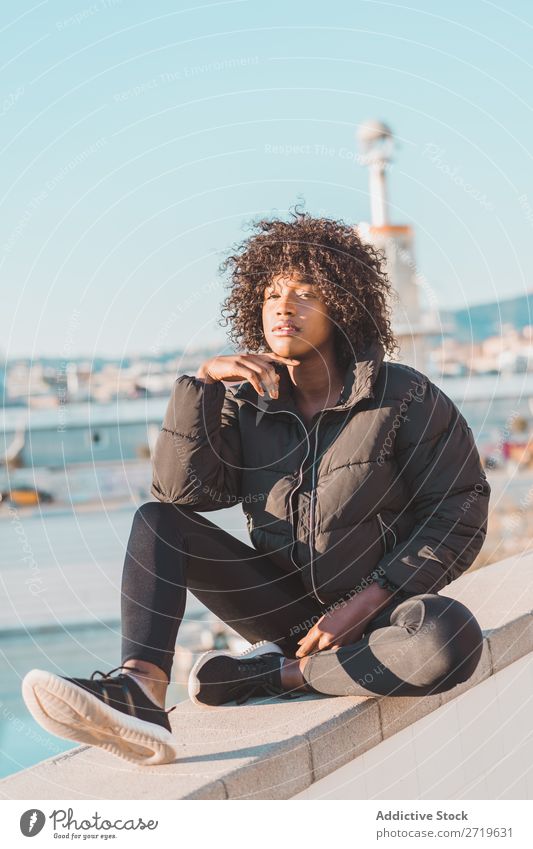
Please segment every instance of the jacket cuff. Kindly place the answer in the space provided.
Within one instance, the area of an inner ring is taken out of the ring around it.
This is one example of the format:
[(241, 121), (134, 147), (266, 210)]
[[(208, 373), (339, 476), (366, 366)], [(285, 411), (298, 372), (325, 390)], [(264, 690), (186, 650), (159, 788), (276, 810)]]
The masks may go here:
[(385, 572), (377, 568), (370, 573), (370, 576), (373, 582), (395, 594), (400, 595), (407, 595), (408, 593), (400, 587), (392, 582), (387, 576)]

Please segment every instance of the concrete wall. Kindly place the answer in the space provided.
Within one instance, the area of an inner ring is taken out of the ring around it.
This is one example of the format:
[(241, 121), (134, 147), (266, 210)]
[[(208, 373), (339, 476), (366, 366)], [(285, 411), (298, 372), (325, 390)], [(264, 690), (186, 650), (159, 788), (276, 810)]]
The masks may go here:
[(293, 799), (533, 799), (533, 727), (531, 722), (533, 685), (533, 652), (524, 657), (376, 746), (364, 754), (315, 783)]

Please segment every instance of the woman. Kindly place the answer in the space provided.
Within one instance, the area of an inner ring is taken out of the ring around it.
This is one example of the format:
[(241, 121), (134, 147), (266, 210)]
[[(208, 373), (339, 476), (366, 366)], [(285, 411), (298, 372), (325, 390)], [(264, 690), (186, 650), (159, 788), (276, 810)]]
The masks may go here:
[[(135, 513), (125, 561), (122, 586), (122, 666), (89, 679), (68, 679), (35, 669), (26, 676), (23, 689), (28, 708), (44, 727), (60, 736), (96, 745), (140, 764), (164, 763), (175, 757), (175, 745), (164, 704), (187, 589), (253, 645), (242, 656), (215, 650), (200, 657), (190, 673), (189, 694), (198, 705), (218, 705), (260, 694), (290, 696), (311, 692), (333, 695), (422, 696), (447, 690), (472, 676), (482, 653), (482, 632), (467, 607), (437, 593), (471, 566), (485, 539), (490, 491), (469, 426), (453, 403), (421, 371), (383, 359), (396, 348), (387, 305), (390, 290), (379, 255), (346, 224), (294, 211), (289, 221), (263, 220), (221, 268), (230, 272), (231, 288), (223, 309), (241, 353), (209, 358), (193, 375), (181, 375), (176, 381), (153, 456), (153, 500)], [(244, 544), (199, 514), (232, 506), (242, 502), (253, 547)]]

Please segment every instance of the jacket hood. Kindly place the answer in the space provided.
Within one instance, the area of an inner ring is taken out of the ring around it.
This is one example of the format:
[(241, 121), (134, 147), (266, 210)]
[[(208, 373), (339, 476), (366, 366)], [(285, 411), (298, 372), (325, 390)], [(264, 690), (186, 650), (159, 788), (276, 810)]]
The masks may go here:
[[(333, 408), (339, 410), (346, 410), (354, 405), (364, 398), (373, 397), (373, 387), (384, 357), (384, 349), (382, 343), (376, 340), (369, 344), (361, 354), (352, 356), (345, 372), (344, 384), (341, 396), (341, 402)], [(287, 366), (277, 362), (273, 364), (280, 377), (278, 398), (274, 399), (270, 398), (267, 393), (263, 396), (258, 395), (252, 384), (247, 381), (236, 386), (231, 386), (227, 388), (235, 399), (249, 401), (262, 410), (268, 412), (275, 412), (285, 410), (297, 412), (297, 408), (293, 399), (291, 391), (291, 382)]]

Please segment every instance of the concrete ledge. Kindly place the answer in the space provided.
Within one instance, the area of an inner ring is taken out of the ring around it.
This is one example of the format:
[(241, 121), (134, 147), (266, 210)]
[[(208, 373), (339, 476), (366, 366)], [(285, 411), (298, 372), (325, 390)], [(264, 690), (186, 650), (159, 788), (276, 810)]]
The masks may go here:
[(440, 594), (461, 600), (476, 614), (485, 635), (482, 658), (472, 679), (442, 694), (423, 698), (326, 697), (310, 695), (298, 700), (255, 700), (247, 705), (202, 709), (186, 701), (169, 716), (177, 740), (183, 740), (177, 760), (171, 764), (150, 768), (136, 767), (93, 747), (80, 747), (0, 781), (0, 799), (289, 799), (453, 699), (533, 651), (533, 583), (530, 578), (533, 555), (512, 558), (461, 577)]
[(506, 667), (527, 653), (533, 651), (533, 617), (531, 613), (527, 613), (499, 628), (488, 631), (488, 643), (490, 651), (493, 674)]

